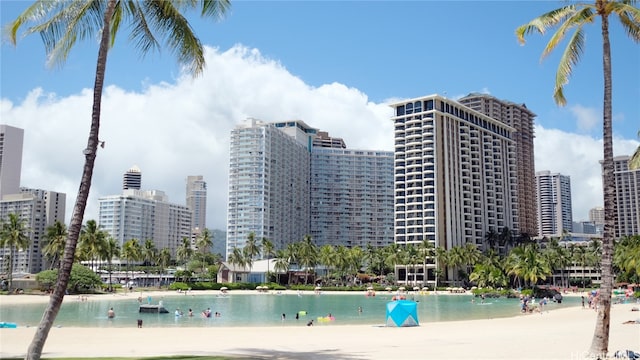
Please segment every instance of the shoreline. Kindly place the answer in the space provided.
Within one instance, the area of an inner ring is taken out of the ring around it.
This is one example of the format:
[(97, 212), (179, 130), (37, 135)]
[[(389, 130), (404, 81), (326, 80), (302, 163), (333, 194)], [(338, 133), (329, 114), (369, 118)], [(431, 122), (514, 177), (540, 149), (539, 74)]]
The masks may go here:
[[(131, 292), (123, 292), (108, 294), (67, 295), (66, 294), (62, 302), (79, 301), (80, 296), (86, 297), (85, 301), (124, 300), (136, 299), (141, 296), (144, 300), (148, 296), (155, 298), (161, 298), (165, 296), (190, 295), (196, 296), (207, 295), (221, 295), (221, 290), (194, 290), (184, 293), (167, 290), (135, 290)], [(49, 302), (50, 298), (49, 294), (12, 294), (10, 295), (0, 295), (0, 305), (40, 304)], [(276, 294), (276, 290), (270, 290), (265, 293), (260, 293), (255, 290), (230, 290), (227, 294), (251, 295)], [(363, 296), (367, 291), (326, 291), (322, 290), (319, 295), (328, 294), (352, 295)], [(472, 295), (470, 291), (462, 293), (454, 293), (443, 291), (439, 291), (436, 293), (429, 291), (428, 296), (434, 295), (443, 296), (457, 296)], [(589, 293), (585, 292), (578, 292), (562, 293), (563, 297), (578, 297), (583, 296), (587, 297)], [(281, 290), (282, 295), (293, 294), (297, 294), (299, 290)], [(309, 290), (299, 292), (306, 295), (315, 295), (314, 291)], [(379, 291), (377, 294), (395, 294), (396, 292)], [(413, 290), (404, 293), (410, 295), (414, 294)]]
[[(387, 327), (383, 325), (289, 326), (201, 328), (180, 327), (148, 328), (107, 328), (53, 327), (43, 350), (43, 357), (51, 358), (68, 357), (138, 357), (181, 355), (204, 355), (269, 359), (517, 359), (583, 359), (589, 347), (595, 327), (596, 311), (572, 307), (544, 312), (504, 318), (421, 323), (415, 327)], [(640, 318), (640, 313), (630, 309), (640, 307), (638, 303), (614, 304), (611, 309), (609, 356), (618, 350), (640, 351), (640, 324), (624, 324), (624, 322)], [(37, 327), (12, 329), (0, 328), (0, 358), (23, 358)], [(17, 303), (48, 302), (48, 295), (11, 295), (0, 297), (0, 303), (5, 304), (8, 297), (16, 298)], [(133, 292), (128, 295), (114, 294), (89, 296), (88, 301), (112, 300), (116, 297), (124, 300), (138, 297), (140, 292)], [(175, 294), (167, 291), (147, 292), (142, 295), (161, 296)], [(229, 293), (257, 295), (255, 291), (235, 291)], [(219, 294), (219, 291), (198, 291), (193, 294)], [(77, 301), (75, 297), (69, 296), (63, 301)]]
[[(491, 359), (582, 359), (590, 344), (595, 325), (596, 311), (580, 308), (568, 308), (543, 313), (496, 319), (424, 323), (416, 327), (393, 327), (361, 325), (282, 327), (200, 328), (106, 328), (51, 328), (42, 356), (47, 358), (66, 357), (135, 357), (182, 355), (210, 355), (254, 358), (303, 359)], [(617, 350), (638, 350), (640, 338), (640, 325), (621, 323), (638, 314), (630, 311), (635, 304), (619, 304), (612, 307), (610, 338), (610, 355)], [(0, 329), (0, 358), (23, 357), (37, 328)]]

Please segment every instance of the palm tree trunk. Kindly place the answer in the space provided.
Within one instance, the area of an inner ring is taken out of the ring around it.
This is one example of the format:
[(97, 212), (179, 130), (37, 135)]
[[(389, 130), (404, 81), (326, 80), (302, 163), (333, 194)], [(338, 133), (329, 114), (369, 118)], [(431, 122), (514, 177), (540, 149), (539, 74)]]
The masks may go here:
[(613, 158), (612, 123), (612, 84), (611, 53), (608, 26), (608, 18), (604, 9), (606, 2), (602, 0), (596, 0), (596, 6), (601, 14), (602, 28), (603, 50), (604, 95), (603, 114), (603, 146), (604, 150), (603, 163), (603, 174), (605, 221), (602, 244), (602, 281), (599, 298), (600, 304), (597, 316), (596, 325), (589, 352), (594, 355), (601, 356), (606, 356), (608, 351), (610, 323), (611, 295), (614, 281), (612, 264), (613, 252), (613, 244), (615, 220), (615, 180), (613, 176), (614, 167)]
[(10, 295), (12, 290), (13, 274), (13, 269), (14, 253), (13, 246), (10, 246), (9, 252), (8, 271), (8, 292)]
[(116, 4), (116, 0), (109, 0), (106, 8), (97, 61), (94, 89), (91, 127), (87, 147), (84, 151), (85, 161), (82, 177), (70, 225), (62, 263), (60, 267), (56, 286), (36, 332), (26, 354), (25, 360), (39, 360), (48, 335), (62, 303), (69, 280), (72, 266), (86, 206), (90, 190), (96, 155), (99, 140), (100, 112), (107, 58), (110, 41), (110, 24)]

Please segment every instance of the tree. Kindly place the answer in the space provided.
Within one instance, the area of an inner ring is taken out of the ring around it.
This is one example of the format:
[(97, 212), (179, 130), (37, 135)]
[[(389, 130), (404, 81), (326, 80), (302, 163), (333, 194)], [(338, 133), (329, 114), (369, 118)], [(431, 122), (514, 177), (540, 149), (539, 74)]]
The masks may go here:
[(268, 281), (270, 274), (270, 260), (272, 256), (273, 256), (275, 252), (275, 248), (273, 242), (271, 242), (268, 238), (264, 237), (263, 237), (261, 241), (262, 252), (262, 256), (267, 258), (267, 281)]
[(205, 228), (199, 235), (196, 239), (195, 245), (202, 262), (202, 273), (205, 274), (206, 272), (206, 267), (207, 263), (206, 258), (210, 254), (210, 250), (213, 245), (213, 236), (209, 229)]
[(108, 237), (106, 240), (106, 244), (104, 253), (104, 257), (103, 259), (107, 261), (108, 266), (109, 280), (109, 291), (113, 291), (112, 280), (112, 262), (114, 257), (119, 257), (121, 249), (117, 241), (112, 237)]
[[(169, 249), (167, 248), (163, 248), (160, 252), (158, 257), (158, 261), (161, 268), (161, 270), (160, 268), (161, 274), (163, 274), (170, 263), (171, 261), (171, 253)], [(160, 285), (162, 284), (162, 275), (161, 276), (160, 280), (161, 284)]]
[(243, 254), (245, 258), (245, 264), (249, 266), (249, 272), (251, 274), (254, 257), (260, 254), (260, 248), (256, 238), (254, 232), (250, 232), (246, 243), (242, 250)]
[(99, 229), (98, 223), (94, 220), (89, 220), (82, 228), (80, 235), (79, 251), (83, 256), (84, 260), (90, 261), (91, 267), (95, 271), (94, 261), (98, 258), (104, 247), (107, 233)]
[[(130, 239), (123, 244), (122, 250), (121, 254), (124, 259), (127, 260), (127, 267), (132, 273), (131, 265), (133, 262), (138, 261), (142, 259), (142, 249), (140, 244), (137, 239)], [(130, 282), (133, 278), (133, 272), (129, 280)]]
[(300, 245), (299, 250), (299, 265), (305, 269), (305, 284), (308, 283), (308, 278), (309, 272), (313, 272), (318, 260), (318, 252), (316, 244), (313, 241), (311, 235), (305, 235)]
[(15, 251), (23, 250), (27, 248), (30, 240), (28, 234), (32, 230), (26, 226), (26, 221), (20, 217), (19, 213), (8, 213), (8, 219), (2, 222), (2, 226), (0, 232), (0, 248), (9, 248), (8, 267), (8, 288), (9, 294), (12, 290), (13, 270), (13, 265), (15, 258)]
[(585, 39), (584, 27), (600, 18), (602, 42), (604, 92), (603, 101), (603, 160), (602, 164), (604, 196), (605, 220), (602, 251), (602, 280), (600, 301), (602, 306), (598, 308), (598, 316), (589, 353), (594, 356), (607, 355), (609, 342), (611, 297), (614, 282), (612, 264), (615, 218), (615, 190), (612, 127), (612, 76), (611, 49), (609, 35), (609, 16), (618, 16), (625, 32), (634, 42), (640, 42), (640, 10), (635, 6), (636, 0), (595, 0), (594, 3), (573, 3), (548, 12), (517, 28), (516, 33), (519, 41), (524, 44), (526, 35), (536, 31), (543, 35), (549, 29), (558, 27), (541, 54), (543, 58), (552, 52), (570, 31), (574, 30), (561, 57), (555, 79), (554, 98), (557, 104), (563, 106), (566, 102), (563, 90), (568, 81), (573, 69), (583, 52)]
[[(640, 146), (638, 146), (634, 153), (631, 157), (629, 161), (629, 168), (633, 170), (636, 169), (640, 168)], [(638, 131), (638, 136), (640, 139), (640, 131)]]
[(185, 269), (187, 268), (187, 264), (188, 262), (191, 258), (193, 254), (193, 249), (192, 249), (190, 240), (186, 237), (183, 237), (180, 245), (177, 249), (176, 252), (176, 256), (177, 260), (183, 262)]
[(43, 40), (50, 63), (59, 65), (63, 63), (78, 39), (82, 40), (100, 38), (96, 65), (91, 122), (87, 146), (84, 150), (85, 162), (71, 222), (58, 282), (36, 333), (26, 355), (27, 359), (39, 359), (50, 329), (61, 305), (69, 278), (91, 185), (99, 138), (102, 93), (104, 84), (108, 50), (115, 44), (116, 35), (121, 26), (129, 22), (131, 33), (131, 37), (143, 54), (160, 47), (157, 38), (164, 39), (167, 47), (177, 54), (178, 61), (186, 66), (192, 74), (197, 75), (203, 71), (205, 63), (203, 47), (182, 12), (199, 8), (201, 17), (221, 18), (230, 5), (229, 0), (177, 1), (88, 1), (38, 0), (9, 24), (9, 38), (12, 44), (16, 45), (18, 31), (28, 23), (36, 24), (26, 29), (26, 34), (39, 33)]
[(46, 243), (42, 251), (43, 255), (47, 258), (50, 265), (50, 269), (58, 268), (64, 251), (66, 238), (68, 234), (66, 225), (57, 220), (53, 225), (47, 227), (45, 237)]

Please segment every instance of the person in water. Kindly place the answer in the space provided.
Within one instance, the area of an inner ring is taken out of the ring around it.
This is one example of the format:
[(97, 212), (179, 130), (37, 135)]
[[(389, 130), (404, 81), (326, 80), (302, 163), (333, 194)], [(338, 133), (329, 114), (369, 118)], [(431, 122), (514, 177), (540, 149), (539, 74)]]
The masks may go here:
[(107, 317), (110, 319), (113, 319), (115, 317), (115, 313), (113, 309), (114, 308), (110, 308), (107, 313)]

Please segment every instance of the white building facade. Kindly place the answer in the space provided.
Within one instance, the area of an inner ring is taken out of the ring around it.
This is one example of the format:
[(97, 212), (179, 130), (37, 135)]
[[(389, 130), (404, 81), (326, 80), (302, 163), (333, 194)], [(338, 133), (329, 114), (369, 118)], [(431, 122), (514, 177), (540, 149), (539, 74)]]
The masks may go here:
[(206, 228), (207, 192), (207, 184), (201, 174), (196, 176), (188, 176), (186, 182), (186, 205), (192, 212), (192, 230), (194, 234), (200, 232)]
[(615, 193), (616, 199), (616, 211), (615, 236), (617, 238), (624, 236), (631, 236), (640, 234), (640, 169), (631, 170), (628, 164), (630, 156), (615, 156), (614, 161)]
[(170, 203), (164, 192), (156, 190), (137, 190), (129, 189), (118, 195), (107, 196), (99, 198), (99, 226), (118, 242), (121, 247), (127, 240), (136, 239), (142, 244), (148, 239), (152, 240), (157, 249), (169, 248), (172, 256), (176, 256), (176, 250), (181, 244), (183, 238), (191, 239), (191, 210), (183, 205)]
[(573, 231), (571, 188), (570, 177), (565, 175), (548, 171), (540, 171), (536, 173), (536, 187), (538, 203), (538, 221), (539, 227), (538, 236), (543, 237), (561, 237), (565, 234)]
[[(448, 249), (470, 243), (483, 248), (485, 235), (491, 230), (499, 232), (506, 226), (517, 234), (519, 230), (516, 146), (512, 137), (514, 129), (506, 124), (466, 107), (455, 101), (436, 95), (432, 95), (392, 103), (395, 145), (394, 152), (395, 230), (394, 241), (399, 245), (418, 244), (425, 240), (437, 247)], [(399, 270), (398, 280), (423, 282), (425, 275), (420, 264), (413, 274), (405, 274), (403, 269)], [(430, 263), (426, 282), (433, 282), (435, 265)]]
[(352, 150), (334, 147), (314, 147), (311, 154), (311, 234), (317, 246), (327, 245), (352, 247), (357, 246), (364, 248), (368, 245), (383, 247), (393, 243), (393, 152), (380, 151)]
[(23, 145), (24, 130), (19, 128), (13, 127), (8, 125), (0, 124), (0, 200), (4, 195), (11, 194), (16, 194), (20, 193), (20, 183)]
[(227, 234), (226, 259), (234, 248), (243, 248), (250, 233), (254, 233), (257, 239), (267, 238), (273, 243), (276, 249), (284, 248), (288, 244), (300, 241), (309, 233), (309, 166), (312, 138), (316, 130), (299, 120), (275, 123), (268, 123), (254, 119), (250, 119), (232, 130), (230, 144), (229, 193), (227, 213)]

